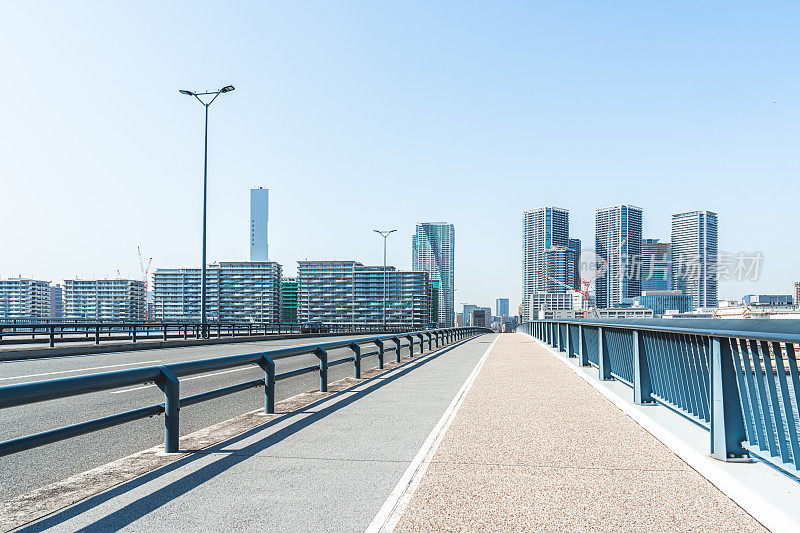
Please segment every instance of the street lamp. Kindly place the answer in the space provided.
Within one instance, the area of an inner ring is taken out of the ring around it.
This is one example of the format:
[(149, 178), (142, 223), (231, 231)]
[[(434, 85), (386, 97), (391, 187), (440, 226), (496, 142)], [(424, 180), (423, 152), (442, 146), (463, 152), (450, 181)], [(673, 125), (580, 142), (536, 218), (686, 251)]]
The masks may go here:
[[(216, 91), (195, 92), (187, 90), (178, 90), (181, 94), (195, 97), (205, 108), (205, 130), (204, 153), (203, 205), (202, 253), (201, 282), (201, 323), (202, 337), (206, 336), (206, 327), (207, 323), (206, 310), (206, 243), (207, 211), (207, 159), (208, 137), (208, 113), (209, 107), (220, 94), (230, 92), (236, 89), (231, 85), (227, 85)], [(200, 97), (212, 97), (209, 99), (205, 99)]]
[[(396, 229), (388, 230), (379, 230), (375, 229), (374, 231), (383, 237), (384, 241), (384, 260), (383, 269), (384, 273), (383, 294), (383, 328), (386, 332), (386, 314), (387, 292), (387, 273), (386, 264), (387, 258), (386, 254), (387, 250), (387, 237), (392, 233), (397, 231)], [(413, 309), (412, 311), (412, 322), (413, 320)], [(412, 297), (412, 306), (413, 304), (413, 295)]]

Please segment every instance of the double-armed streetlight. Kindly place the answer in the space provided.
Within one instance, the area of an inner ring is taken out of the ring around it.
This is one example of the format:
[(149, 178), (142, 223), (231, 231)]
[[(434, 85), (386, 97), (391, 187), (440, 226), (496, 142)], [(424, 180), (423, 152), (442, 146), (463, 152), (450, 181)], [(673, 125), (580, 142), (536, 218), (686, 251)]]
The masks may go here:
[[(384, 273), (383, 294), (383, 324), (384, 332), (386, 329), (386, 314), (387, 292), (387, 243), (387, 239), (390, 234), (397, 231), (396, 229), (388, 230), (380, 230), (374, 229), (372, 230), (382, 236), (384, 240), (384, 254), (383, 269)], [(412, 312), (412, 321), (413, 319), (413, 310)], [(413, 304), (413, 297), (412, 302)]]
[(204, 338), (207, 334), (206, 299), (206, 238), (207, 216), (207, 159), (208, 137), (208, 113), (209, 107), (220, 94), (230, 92), (236, 89), (231, 85), (227, 85), (216, 91), (196, 92), (185, 90), (178, 90), (181, 94), (195, 97), (205, 108), (205, 130), (204, 153), (203, 203), (202, 247), (201, 288), (201, 324), (202, 334)]

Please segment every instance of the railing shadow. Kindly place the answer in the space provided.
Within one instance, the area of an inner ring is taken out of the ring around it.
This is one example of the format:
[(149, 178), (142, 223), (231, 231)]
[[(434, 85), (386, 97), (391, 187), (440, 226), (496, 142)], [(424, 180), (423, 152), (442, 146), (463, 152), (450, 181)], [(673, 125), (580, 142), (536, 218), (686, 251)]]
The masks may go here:
[[(233, 453), (226, 454), (213, 462), (123, 507), (85, 527), (81, 531), (100, 531), (117, 530), (154, 511), (166, 503), (219, 475), (250, 457), (286, 439), (312, 424), (345, 407), (372, 392), (379, 389), (401, 377), (474, 339), (462, 339), (430, 355), (421, 355), (399, 367), (388, 376), (382, 374), (366, 379), (355, 385), (314, 402), (299, 410), (288, 413), (220, 443), (216, 444), (98, 494), (72, 506), (57, 512), (37, 522), (20, 528), (20, 532), (36, 532), (43, 531), (76, 517), (106, 502), (153, 481), (160, 477), (251, 437), (265, 431), (280, 423), (298, 416), (302, 418)], [(309, 413), (310, 409), (332, 401), (337, 398), (338, 400), (318, 411)], [(352, 389), (370, 384), (359, 392)]]

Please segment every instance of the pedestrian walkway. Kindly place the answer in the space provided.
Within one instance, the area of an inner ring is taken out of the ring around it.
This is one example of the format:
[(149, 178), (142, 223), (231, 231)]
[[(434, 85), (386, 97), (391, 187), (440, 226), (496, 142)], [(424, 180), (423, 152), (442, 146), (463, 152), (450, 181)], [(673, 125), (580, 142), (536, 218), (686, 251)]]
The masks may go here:
[(632, 531), (763, 531), (759, 523), (551, 354), (545, 347), (523, 334), (502, 335), (484, 365), (439, 446), (399, 522), (397, 531), (466, 530), (553, 530), (572, 531), (595, 530)]

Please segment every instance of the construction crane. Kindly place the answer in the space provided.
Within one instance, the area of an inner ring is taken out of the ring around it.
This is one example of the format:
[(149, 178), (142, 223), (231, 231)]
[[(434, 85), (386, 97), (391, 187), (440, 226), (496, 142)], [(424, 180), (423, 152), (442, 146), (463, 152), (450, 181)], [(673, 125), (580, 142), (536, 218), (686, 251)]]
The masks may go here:
[(148, 305), (149, 285), (148, 276), (150, 268), (152, 261), (152, 256), (148, 261), (146, 267), (143, 261), (142, 254), (140, 246), (137, 245), (137, 250), (140, 269), (145, 287), (145, 320), (149, 320), (149, 316)]

